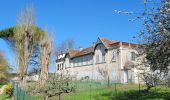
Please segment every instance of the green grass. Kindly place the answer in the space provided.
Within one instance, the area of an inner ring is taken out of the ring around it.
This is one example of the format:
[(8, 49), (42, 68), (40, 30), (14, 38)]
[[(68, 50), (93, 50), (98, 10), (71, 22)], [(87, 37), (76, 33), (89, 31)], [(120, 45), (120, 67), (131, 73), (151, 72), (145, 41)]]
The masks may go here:
[[(147, 88), (144, 86), (140, 86), (140, 92), (139, 89), (139, 85), (135, 84), (111, 84), (111, 87), (108, 88), (106, 83), (92, 82), (75, 82), (77, 88), (75, 92), (67, 94), (63, 94), (62, 97), (63, 99), (61, 100), (170, 100), (170, 88), (165, 87), (161, 86), (155, 87), (157, 88), (152, 88), (151, 91), (147, 92), (143, 90)], [(58, 99), (57, 95), (56, 97), (49, 98), (49, 100), (58, 100)], [(40, 96), (36, 99), (38, 100), (42, 100)], [(34, 85), (33, 83), (30, 84)]]
[(5, 94), (1, 94), (0, 96), (0, 100), (12, 100), (11, 97), (10, 99), (8, 95), (4, 93)]
[(139, 85), (129, 84), (127, 85), (119, 85), (115, 90), (115, 87), (113, 86), (110, 88), (94, 89), (96, 90), (91, 91), (87, 91), (72, 93), (64, 96), (63, 100), (170, 100), (170, 88), (162, 87), (156, 87), (156, 91), (155, 88), (151, 89), (151, 91), (149, 92), (144, 91), (145, 86), (142, 86), (140, 92), (138, 86)]
[[(113, 86), (113, 84), (109, 89), (108, 87), (96, 89), (89, 91), (85, 91), (73, 93), (66, 95), (65, 95), (63, 99), (66, 100), (119, 100), (115, 97), (120, 94), (121, 94), (126, 91), (135, 90), (137, 90), (138, 85), (131, 84), (125, 85), (120, 84), (116, 84), (116, 85)], [(144, 87), (142, 86), (141, 88), (143, 89)], [(124, 99), (127, 100), (129, 99)]]

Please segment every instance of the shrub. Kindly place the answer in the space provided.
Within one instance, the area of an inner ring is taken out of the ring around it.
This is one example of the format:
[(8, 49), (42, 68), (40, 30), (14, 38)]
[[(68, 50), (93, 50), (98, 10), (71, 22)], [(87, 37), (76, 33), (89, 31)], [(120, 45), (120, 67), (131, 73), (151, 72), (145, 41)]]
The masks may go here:
[(5, 93), (9, 95), (11, 97), (13, 93), (13, 85), (11, 83), (7, 85), (5, 89)]

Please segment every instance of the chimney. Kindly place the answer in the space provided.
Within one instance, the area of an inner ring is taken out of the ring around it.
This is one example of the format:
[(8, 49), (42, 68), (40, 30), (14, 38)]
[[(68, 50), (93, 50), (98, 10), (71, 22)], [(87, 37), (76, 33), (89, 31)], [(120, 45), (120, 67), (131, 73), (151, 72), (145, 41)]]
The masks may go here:
[(79, 51), (83, 50), (83, 47), (80, 46), (79, 49)]

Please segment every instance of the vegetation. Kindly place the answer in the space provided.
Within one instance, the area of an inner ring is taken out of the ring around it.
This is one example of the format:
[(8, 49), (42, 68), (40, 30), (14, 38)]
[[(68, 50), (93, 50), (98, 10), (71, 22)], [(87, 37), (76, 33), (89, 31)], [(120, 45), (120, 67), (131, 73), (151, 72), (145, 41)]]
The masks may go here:
[(8, 75), (9, 67), (7, 60), (5, 59), (3, 54), (2, 53), (1, 51), (0, 53), (0, 84), (4, 84), (3, 83), (7, 82)]
[(158, 70), (159, 70), (165, 74), (165, 75), (167, 74), (169, 70), (168, 67), (170, 63), (170, 51), (169, 53), (170, 47), (170, 24), (170, 9), (170, 1), (168, 0), (162, 0), (162, 2), (160, 3), (158, 8), (153, 8), (155, 9), (150, 12), (146, 12), (146, 16), (145, 14), (144, 17), (148, 18), (144, 20), (145, 26), (145, 28), (140, 35), (143, 41), (144, 45), (144, 50), (146, 54), (146, 58), (148, 62), (149, 60), (150, 67), (153, 71)]
[(69, 93), (73, 91), (74, 89), (74, 84), (72, 83), (72, 79), (71, 77), (67, 75), (68, 76), (60, 74), (58, 74), (54, 75), (56, 74), (52, 75), (49, 76), (47, 81), (45, 85), (43, 86), (45, 87), (38, 87), (40, 88), (33, 92), (39, 93), (44, 95), (45, 97), (44, 96), (45, 100), (46, 100), (50, 97), (58, 96), (58, 99), (60, 100), (62, 99), (61, 95), (65, 93)]
[(56, 51), (56, 55), (61, 52), (66, 52), (70, 49), (76, 48), (76, 43), (74, 39), (73, 38), (69, 38), (65, 40), (60, 43), (56, 49), (55, 53)]
[[(141, 17), (144, 23), (145, 27), (146, 28), (142, 30), (138, 37), (143, 45), (141, 45), (141, 51), (139, 55), (139, 57), (145, 57), (145, 59), (142, 59), (140, 63), (141, 63), (140, 66), (143, 67), (143, 70), (141, 74), (143, 78), (143, 79), (148, 87), (147, 90), (157, 85), (164, 84), (165, 86), (167, 77), (169, 71), (170, 59), (170, 35), (170, 25), (169, 27), (170, 21), (170, 10), (169, 12), (170, 6), (170, 1), (168, 0), (163, 0), (157, 4), (160, 4), (155, 7), (155, 6), (152, 8), (148, 6), (146, 6), (150, 4), (147, 2), (145, 2), (145, 11), (143, 12)], [(154, 1), (153, 1), (149, 3), (154, 3)]]
[(8, 95), (10, 96), (8, 97), (12, 97), (13, 93), (13, 85), (9, 83), (6, 87), (5, 89), (5, 93)]
[[(141, 31), (140, 37), (142, 45), (140, 47), (141, 52), (138, 56), (140, 61), (139, 68), (141, 71), (140, 75), (147, 87), (133, 84), (121, 85), (123, 84), (115, 84), (111, 85), (107, 69), (99, 69), (99, 73), (107, 80), (108, 85), (103, 87), (99, 82), (93, 82), (89, 80), (89, 83), (83, 82), (81, 83), (73, 82), (72, 78), (68, 75), (56, 74), (58, 75), (48, 75), (48, 70), (50, 63), (50, 59), (52, 51), (52, 42), (51, 38), (48, 33), (36, 27), (35, 22), (34, 14), (32, 8), (27, 8), (20, 13), (17, 20), (17, 25), (14, 27), (0, 31), (0, 37), (6, 40), (11, 43), (15, 50), (18, 58), (19, 69), (20, 85), (24, 88), (26, 88), (26, 76), (28, 73), (28, 68), (31, 64), (35, 67), (40, 66), (39, 70), (33, 70), (33, 73), (38, 73), (39, 77), (38, 84), (36, 83), (33, 87), (28, 85), (29, 89), (26, 90), (31, 91), (34, 89), (33, 93), (39, 93), (41, 97), (37, 99), (50, 99), (52, 100), (57, 98), (61, 100), (63, 95), (65, 100), (137, 100), (150, 100), (154, 99), (161, 100), (170, 100), (170, 88), (165, 87), (167, 75), (169, 71), (170, 61), (170, 9), (170, 0), (164, 0), (160, 2), (158, 7), (153, 8), (149, 10), (145, 1), (145, 9), (140, 18), (144, 20), (145, 29)], [(8, 64), (4, 57), (2, 53), (0, 53), (0, 82), (3, 82), (7, 80), (8, 68), (9, 70)], [(60, 44), (60, 45), (56, 50), (65, 52), (69, 49), (75, 46), (74, 39), (69, 39)], [(11, 97), (13, 93), (13, 88), (12, 84), (8, 84), (5, 90), (5, 94), (0, 95), (0, 99), (5, 99), (7, 95)], [(19, 89), (21, 90), (26, 94), (25, 90)], [(159, 86), (163, 84), (165, 86)], [(148, 91), (144, 91), (145, 88)], [(75, 87), (77, 88), (75, 91)]]
[(39, 85), (43, 87), (46, 82), (48, 78), (48, 71), (51, 59), (50, 60), (51, 56), (53, 47), (52, 41), (52, 37), (49, 36), (48, 33), (47, 31), (45, 36), (44, 39), (43, 38), (40, 42), (40, 50), (41, 48), (40, 57), (40, 63), (39, 61), (40, 66), (39, 81)]
[[(78, 82), (76, 88), (77, 86), (77, 89), (71, 93), (67, 94), (63, 94), (63, 100), (169, 100), (170, 98), (170, 88), (168, 87), (162, 86), (158, 86), (154, 88), (153, 88), (149, 91), (148, 92), (144, 91), (147, 87), (143, 85), (131, 84), (112, 84), (108, 89), (107, 85), (107, 81), (105, 84), (97, 82)], [(47, 99), (50, 100), (58, 100), (59, 96), (57, 95), (55, 96)], [(42, 96), (38, 95), (36, 96), (38, 100), (44, 100)], [(35, 97), (35, 94), (34, 95)]]
[(8, 95), (4, 93), (0, 95), (0, 100), (13, 100), (8, 96), (10, 95)]
[(95, 89), (91, 91), (85, 91), (73, 93), (70, 94), (65, 96), (64, 99), (65, 100), (156, 100), (168, 100), (170, 97), (170, 89), (166, 89), (165, 87), (157, 87), (155, 91), (155, 89), (153, 89), (149, 92), (145, 92), (142, 90), (146, 88), (143, 86), (141, 86), (141, 90), (139, 92), (139, 88), (138, 85), (133, 84), (129, 84), (127, 85), (117, 85), (116, 88), (116, 92), (115, 90), (115, 86), (111, 86), (110, 88), (103, 88)]
[(43, 37), (44, 34), (42, 33), (38, 34), (34, 26), (35, 26), (35, 20), (34, 15), (33, 8), (29, 7), (30, 8), (27, 8), (20, 13), (17, 20), (17, 25), (14, 30), (14, 34), (15, 48), (17, 53), (19, 68), (20, 82), (22, 87), (25, 88), (26, 86), (26, 77), (30, 63), (35, 57), (35, 53), (38, 48), (37, 47), (39, 42)]
[(119, 13), (131, 15), (134, 14), (134, 16), (138, 16), (134, 19), (130, 21), (133, 21), (137, 19), (142, 20), (144, 27), (144, 29), (141, 29), (140, 33), (136, 37), (140, 42), (138, 58), (138, 65), (140, 66), (135, 67), (140, 70), (141, 70), (139, 77), (145, 82), (146, 86), (148, 86), (147, 90), (149, 90), (153, 87), (161, 84), (167, 85), (167, 81), (169, 69), (170, 61), (170, 35), (170, 2), (169, 0), (151, 1), (147, 0), (143, 0), (144, 2), (144, 11), (140, 13), (130, 12), (126, 12), (115, 10), (114, 11), (114, 12)]

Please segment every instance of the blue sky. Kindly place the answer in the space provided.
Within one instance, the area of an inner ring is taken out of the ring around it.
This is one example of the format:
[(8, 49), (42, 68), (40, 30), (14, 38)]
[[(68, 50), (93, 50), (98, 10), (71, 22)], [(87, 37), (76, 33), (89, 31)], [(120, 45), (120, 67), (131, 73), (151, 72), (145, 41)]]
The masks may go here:
[[(132, 37), (136, 35), (140, 30), (142, 25), (140, 21), (136, 21), (132, 22), (128, 20), (134, 18), (133, 16), (121, 14), (117, 14), (113, 13), (113, 10), (117, 10), (130, 11), (139, 12), (143, 10), (143, 0), (1, 0), (0, 7), (0, 30), (16, 25), (16, 17), (18, 12), (29, 5), (34, 5), (35, 9), (36, 17), (36, 24), (40, 27), (44, 28), (48, 27), (49, 30), (54, 33), (55, 39), (55, 45), (59, 44), (59, 43), (68, 38), (74, 38), (77, 46), (83, 46), (84, 48), (90, 46), (95, 40), (96, 42), (97, 37), (101, 37), (110, 39), (137, 43)], [(2, 40), (0, 40), (0, 50), (5, 53), (7, 58), (11, 65), (16, 66), (16, 59), (13, 52), (7, 44)], [(51, 66), (50, 69), (51, 72), (54, 72), (56, 66)]]

